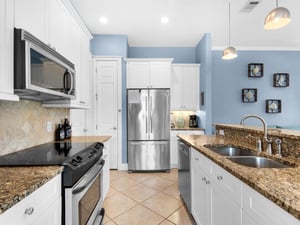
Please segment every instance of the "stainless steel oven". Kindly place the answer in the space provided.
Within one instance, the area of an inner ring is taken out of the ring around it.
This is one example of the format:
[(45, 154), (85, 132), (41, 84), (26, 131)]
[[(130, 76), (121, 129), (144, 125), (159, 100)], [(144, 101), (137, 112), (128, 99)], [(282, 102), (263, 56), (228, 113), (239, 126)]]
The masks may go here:
[(104, 215), (104, 209), (101, 208), (103, 200), (102, 182), (103, 176), (103, 168), (105, 161), (101, 159), (73, 186), (65, 189), (65, 213), (65, 225), (101, 225)]

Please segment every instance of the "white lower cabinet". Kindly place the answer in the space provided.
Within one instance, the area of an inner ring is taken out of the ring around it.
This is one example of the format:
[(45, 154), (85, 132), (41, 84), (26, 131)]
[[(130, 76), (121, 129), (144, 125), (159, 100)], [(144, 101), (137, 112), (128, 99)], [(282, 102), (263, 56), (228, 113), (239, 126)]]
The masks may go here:
[(242, 186), (243, 194), (242, 198), (243, 204), (243, 225), (299, 225), (300, 221), (275, 204), (271, 201), (244, 183)]
[(177, 135), (203, 135), (204, 133), (204, 131), (202, 130), (171, 130), (171, 134), (170, 149), (170, 153), (171, 161), (170, 159), (171, 164), (171, 168), (178, 168), (178, 153), (177, 140)]
[(103, 170), (103, 198), (105, 198), (109, 190), (110, 184), (110, 159), (109, 155), (110, 147), (110, 140), (107, 141), (102, 143), (104, 144), (103, 154), (102, 158), (106, 161), (105, 162)]
[(191, 153), (191, 177), (192, 207), (191, 212), (197, 224), (198, 225), (283, 225), (300, 225), (300, 221), (296, 218), (256, 191), (232, 175), (212, 161), (196, 150), (192, 148)]
[(211, 210), (211, 186), (209, 178), (209, 171), (210, 169), (206, 162), (204, 158), (201, 154), (194, 150), (191, 150), (191, 175), (192, 197), (192, 203), (191, 212), (195, 220), (198, 225), (207, 225), (211, 223), (211, 218), (210, 214)]
[(61, 176), (60, 174), (55, 177), (32, 193), (24, 199), (19, 202), (9, 209), (2, 214), (0, 214), (0, 224), (28, 225), (61, 225), (62, 208), (61, 203)]
[[(196, 150), (192, 149), (191, 158), (192, 184), (192, 214), (198, 225), (222, 225), (226, 224), (231, 225), (241, 225), (241, 182), (230, 174), (220, 168)], [(234, 195), (240, 196), (238, 198)]]

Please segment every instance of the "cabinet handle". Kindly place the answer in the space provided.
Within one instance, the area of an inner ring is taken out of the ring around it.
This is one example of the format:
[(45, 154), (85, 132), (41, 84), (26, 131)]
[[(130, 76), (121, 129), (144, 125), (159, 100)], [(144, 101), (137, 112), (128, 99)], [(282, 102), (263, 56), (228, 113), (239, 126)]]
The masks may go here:
[(34, 208), (32, 207), (27, 208), (25, 210), (25, 214), (30, 215), (32, 215), (34, 211)]
[(202, 181), (206, 181), (206, 177), (202, 177)]
[(207, 184), (210, 184), (210, 181), (208, 180), (207, 179), (205, 183)]
[(218, 180), (222, 180), (223, 178), (223, 177), (219, 175), (218, 177), (217, 175), (217, 178)]
[(195, 157), (195, 160), (199, 160), (199, 158), (197, 157)]
[(86, 104), (86, 102), (84, 101), (80, 101), (80, 104)]

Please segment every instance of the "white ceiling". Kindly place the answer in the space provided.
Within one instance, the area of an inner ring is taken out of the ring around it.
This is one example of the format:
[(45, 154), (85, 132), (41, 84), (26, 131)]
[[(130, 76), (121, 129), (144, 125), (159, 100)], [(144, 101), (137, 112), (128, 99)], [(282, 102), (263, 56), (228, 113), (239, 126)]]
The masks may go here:
[[(128, 35), (129, 47), (195, 47), (204, 34), (208, 32), (212, 34), (212, 45), (214, 49), (222, 49), (228, 45), (228, 0), (70, 0), (74, 6), (92, 34), (117, 34)], [(263, 30), (264, 17), (276, 6), (276, 0), (256, 0), (260, 2), (251, 12), (244, 12), (242, 9), (248, 4), (249, 0), (231, 0), (231, 44), (239, 49), (277, 49), (300, 50), (300, 0), (279, 0), (279, 6), (285, 7), (290, 10), (292, 21), (288, 26), (278, 30)], [(169, 16), (169, 24), (161, 24), (160, 20), (162, 16)], [(102, 15), (108, 18), (108, 24), (100, 24), (99, 19)]]

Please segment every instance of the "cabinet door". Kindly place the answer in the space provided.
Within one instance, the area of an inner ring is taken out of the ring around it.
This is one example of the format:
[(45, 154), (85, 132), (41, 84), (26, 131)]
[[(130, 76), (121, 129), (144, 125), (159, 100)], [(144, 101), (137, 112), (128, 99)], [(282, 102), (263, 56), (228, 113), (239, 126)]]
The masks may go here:
[(49, 44), (49, 38), (47, 33), (49, 21), (48, 21), (47, 10), (45, 9), (49, 8), (48, 3), (51, 1), (45, 0), (15, 0), (15, 27), (24, 29), (26, 30), (36, 37), (42, 41), (47, 44)]
[(200, 167), (200, 165), (205, 164), (197, 151), (193, 150), (192, 149), (191, 161), (192, 193), (192, 214), (194, 218), (198, 225), (208, 225), (210, 224), (211, 206), (211, 187), (209, 175)]
[(183, 66), (182, 69), (182, 104), (184, 107), (184, 109), (197, 110), (199, 107), (199, 92), (200, 88), (199, 79), (200, 74), (199, 73), (199, 67), (197, 66)]
[(220, 188), (218, 183), (216, 186), (215, 182), (212, 182), (212, 195), (211, 208), (212, 212), (211, 219), (211, 225), (222, 225), (226, 224), (235, 225), (241, 225), (242, 223), (242, 210), (241, 205), (239, 205), (228, 197), (226, 192), (222, 191), (225, 189)]
[[(49, 42), (51, 46), (52, 47), (58, 52), (64, 56), (65, 56), (67, 55), (69, 39), (74, 37), (70, 35), (70, 15), (66, 8), (62, 4), (61, 0), (52, 0), (50, 1), (49, 20)], [(76, 46), (71, 46), (71, 48), (74, 48), (78, 46)]]
[(148, 85), (152, 88), (170, 88), (170, 82), (171, 68), (171, 64), (168, 62), (151, 62), (150, 65), (150, 85)]
[(180, 109), (182, 105), (182, 67), (173, 65), (171, 71), (171, 109)]
[(171, 168), (178, 168), (178, 154), (177, 139), (176, 134), (177, 136), (177, 132), (171, 131), (171, 143), (170, 147), (171, 163)]
[(14, 13), (14, 2), (11, 0), (0, 0), (0, 50), (1, 48), (0, 55), (0, 99), (7, 100), (12, 100), (17, 101), (18, 97), (13, 94), (13, 43)]
[(149, 62), (128, 62), (127, 65), (127, 88), (147, 88), (149, 87), (150, 79), (150, 66)]
[(103, 197), (105, 198), (109, 190), (110, 184), (110, 167), (109, 158), (110, 144), (110, 140), (107, 141), (103, 143), (104, 145), (103, 154), (103, 158), (105, 161), (104, 167), (103, 170)]

